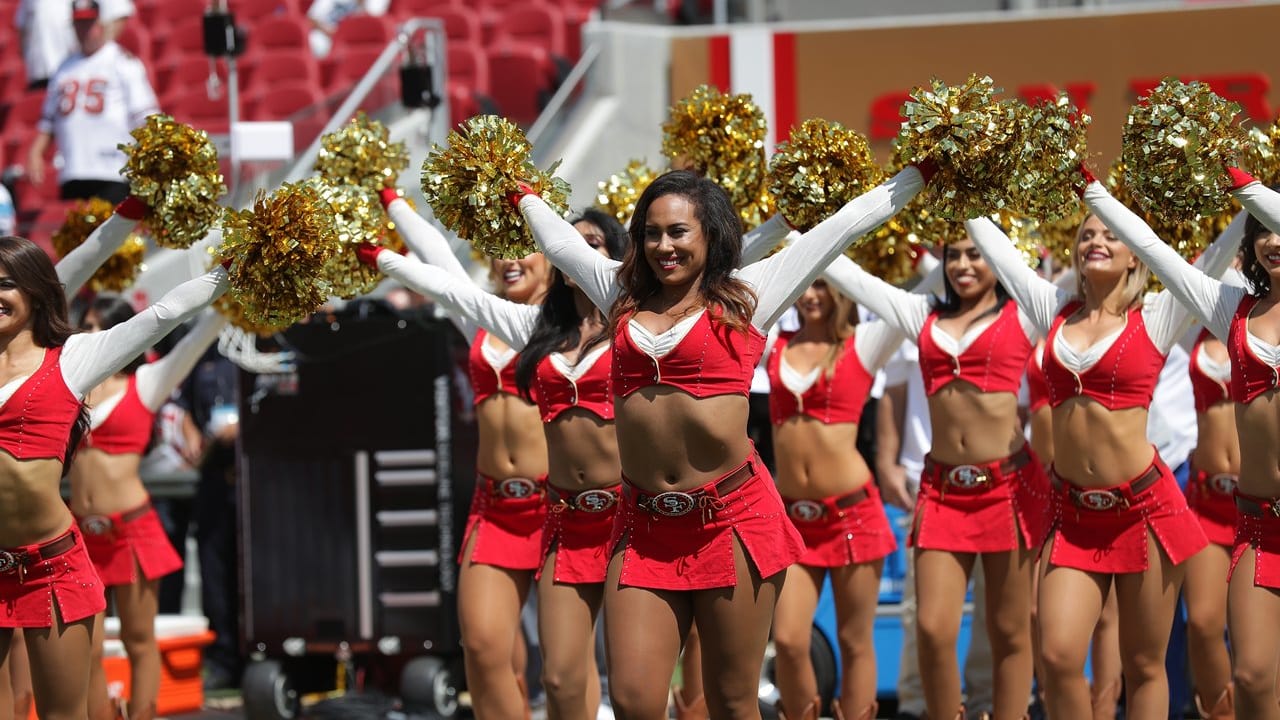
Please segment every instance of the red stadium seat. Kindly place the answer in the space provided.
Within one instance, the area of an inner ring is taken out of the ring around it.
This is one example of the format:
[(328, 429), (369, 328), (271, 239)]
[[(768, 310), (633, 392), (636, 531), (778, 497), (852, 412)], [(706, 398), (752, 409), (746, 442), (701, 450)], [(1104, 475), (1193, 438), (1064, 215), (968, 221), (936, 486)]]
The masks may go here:
[(272, 49), (254, 55), (252, 64), (245, 67), (249, 80), (242, 86), (247, 95), (255, 95), (268, 91), (273, 87), (296, 80), (319, 86), (321, 82), (321, 74), (319, 64), (313, 55), (307, 50), (287, 49)]
[(432, 12), (429, 16), (438, 18), (443, 22), (447, 39), (451, 42), (463, 42), (479, 45), (482, 40), (482, 28), (478, 15), (468, 8), (462, 7), (441, 7)]
[(318, 85), (303, 81), (278, 85), (261, 91), (248, 99), (247, 115), (250, 120), (284, 120), (310, 109), (317, 108), (324, 103), (325, 97)]
[(202, 86), (177, 95), (171, 101), (166, 109), (178, 120), (215, 134), (226, 134), (229, 130), (229, 103), (227, 98), (210, 99)]
[(498, 33), (502, 38), (545, 47), (552, 53), (567, 58), (566, 45), (564, 35), (564, 20), (558, 11), (552, 8), (535, 5), (509, 7), (503, 10), (498, 26)]
[(447, 64), (448, 74), (448, 81), (450, 85), (457, 84), (487, 93), (490, 87), (490, 74), (487, 56), (476, 47), (471, 45), (455, 44), (450, 44), (448, 48)]
[(37, 122), (40, 116), (46, 94), (45, 90), (25, 90), (25, 84), (21, 95), (11, 104), (5, 125), (7, 134), (18, 132), (24, 134), (28, 132), (34, 133)]
[(520, 123), (532, 122), (553, 90), (553, 79), (556, 74), (556, 69), (546, 48), (523, 43), (505, 42), (487, 51), (491, 76), (491, 94), (506, 116)]
[(212, 63), (207, 56), (188, 54), (175, 57), (171, 61), (156, 68), (157, 84), (156, 88), (162, 108), (168, 105), (168, 100), (182, 95), (197, 88), (205, 88), (209, 77), (214, 67), (221, 80), (226, 81), (225, 65), (221, 63)]
[(146, 3), (150, 6), (145, 13), (145, 21), (149, 30), (158, 34), (164, 32), (166, 28), (175, 26), (182, 23), (188, 23), (192, 20), (202, 20), (205, 3), (183, 2), (172, 0), (159, 0), (155, 3)]
[(362, 47), (385, 47), (395, 36), (394, 22), (385, 16), (374, 16), (362, 14), (354, 14), (346, 17), (339, 21), (333, 36), (333, 52), (339, 52), (343, 49)]
[(287, 16), (298, 17), (304, 15), (304, 11), (299, 9), (299, 4), (294, 0), (231, 0), (230, 8), (235, 17), (237, 24), (253, 25), (265, 18), (272, 16)]
[(248, 54), (254, 54), (269, 49), (277, 49), (284, 48), (309, 50), (308, 37), (308, 27), (303, 16), (283, 15), (273, 15), (261, 19), (252, 29), (248, 37)]
[(452, 126), (456, 126), (467, 119), (481, 112), (480, 105), (473, 90), (467, 86), (450, 84), (449, 88), (450, 120)]
[(397, 18), (403, 19), (413, 17), (436, 17), (436, 11), (442, 8), (458, 7), (460, 3), (453, 0), (393, 0), (390, 10)]
[(123, 47), (149, 67), (152, 61), (152, 42), (150, 34), (138, 18), (129, 18), (118, 37), (117, 42)]
[(191, 17), (185, 18), (170, 26), (156, 31), (153, 40), (152, 54), (156, 57), (162, 57), (181, 54), (203, 54), (203, 20), (201, 15)]

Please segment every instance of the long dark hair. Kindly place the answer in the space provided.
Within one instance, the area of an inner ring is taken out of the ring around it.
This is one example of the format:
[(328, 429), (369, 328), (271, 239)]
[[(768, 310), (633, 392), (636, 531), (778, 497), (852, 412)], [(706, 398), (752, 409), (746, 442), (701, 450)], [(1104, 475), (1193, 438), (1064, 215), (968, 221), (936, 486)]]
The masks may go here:
[[(565, 281), (562, 273), (558, 269), (553, 271), (551, 285), (541, 305), (539, 319), (528, 341), (517, 358), (515, 376), (518, 389), (526, 399), (532, 400), (531, 390), (537, 366), (550, 353), (574, 348), (580, 340), (580, 325), (583, 318), (578, 314), (574, 299), (574, 291)], [(587, 221), (602, 231), (609, 257), (615, 260), (622, 260), (629, 242), (627, 231), (612, 215), (595, 208), (589, 208), (570, 220), (571, 224)], [(579, 358), (608, 337), (607, 330), (588, 339), (581, 352)]]
[(648, 210), (652, 203), (662, 196), (674, 194), (683, 196), (694, 205), (695, 214), (707, 243), (707, 256), (699, 290), (707, 305), (721, 311), (720, 323), (745, 333), (755, 309), (756, 297), (748, 285), (732, 276), (741, 259), (742, 224), (726, 192), (715, 182), (688, 171), (673, 171), (660, 176), (649, 184), (637, 202), (629, 230), (631, 243), (618, 273), (618, 280), (623, 290), (610, 310), (609, 325), (614, 328), (648, 299), (659, 292), (661, 285), (643, 253)]
[[(939, 297), (935, 295), (932, 301), (932, 307), (934, 311), (943, 316), (960, 311), (961, 299), (954, 289), (945, 271), (946, 261), (945, 247), (943, 257), (943, 295)], [(1001, 283), (997, 280), (994, 289), (997, 298), (995, 306), (973, 320), (976, 320), (1003, 311), (1006, 303), (1010, 301), (1010, 296)]]
[[(2, 236), (0, 240), (0, 268), (25, 296), (30, 304), (32, 333), (35, 344), (42, 348), (54, 348), (63, 346), (74, 330), (68, 319), (66, 299), (63, 286), (48, 255), (28, 239), (14, 236)], [(64, 472), (69, 466), (75, 450), (89, 429), (88, 414), (82, 401), (79, 414), (69, 436), (64, 465)]]
[[(107, 330), (134, 317), (136, 313), (132, 306), (120, 296), (111, 294), (104, 294), (96, 296), (85, 312), (85, 319), (91, 313), (97, 317), (99, 330)], [(142, 353), (132, 360), (118, 372), (125, 374), (132, 374), (146, 361)]]
[[(1266, 270), (1258, 260), (1255, 247), (1257, 239), (1272, 232), (1254, 214), (1247, 214), (1241, 245), (1242, 263), (1241, 270), (1249, 287), (1251, 294), (1259, 298), (1265, 297), (1269, 294), (1271, 287), (1270, 277)], [(1280, 190), (1280, 184), (1270, 188), (1274, 190)]]

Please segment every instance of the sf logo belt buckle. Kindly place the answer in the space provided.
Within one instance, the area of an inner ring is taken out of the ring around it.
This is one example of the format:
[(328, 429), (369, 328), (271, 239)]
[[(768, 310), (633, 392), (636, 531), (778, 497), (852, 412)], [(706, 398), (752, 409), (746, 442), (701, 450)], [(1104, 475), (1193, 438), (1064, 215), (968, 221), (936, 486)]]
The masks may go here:
[(691, 494), (675, 491), (669, 491), (654, 496), (650, 502), (651, 509), (658, 514), (668, 517), (678, 517), (686, 514), (693, 510), (697, 503), (696, 499)]
[(112, 530), (113, 525), (110, 519), (101, 515), (92, 515), (86, 517), (79, 522), (80, 526), (84, 533), (89, 536), (103, 536), (109, 534)]
[(949, 470), (947, 474), (947, 482), (956, 487), (964, 489), (972, 489), (986, 485), (989, 481), (989, 476), (979, 467), (972, 465), (960, 465)]
[(1083, 507), (1087, 509), (1100, 511), (1109, 510), (1121, 504), (1121, 499), (1117, 497), (1114, 493), (1108, 490), (1086, 490), (1078, 493), (1077, 498), (1078, 503)]
[(498, 486), (498, 493), (501, 497), (509, 499), (523, 499), (531, 497), (536, 493), (536, 486), (534, 482), (525, 478), (509, 478), (502, 481)]
[(17, 555), (8, 551), (0, 550), (0, 573), (8, 573), (14, 571), (19, 565), (22, 559)]
[(794, 500), (788, 507), (788, 514), (792, 519), (803, 522), (811, 522), (819, 520), (825, 513), (825, 508), (821, 503), (811, 500)]
[(1227, 495), (1231, 495), (1234, 491), (1236, 487), (1236, 476), (1228, 473), (1222, 473), (1211, 476), (1208, 480), (1208, 486), (1214, 491), (1220, 494)]
[(591, 489), (578, 494), (574, 500), (574, 507), (580, 511), (594, 513), (604, 512), (616, 503), (616, 496), (611, 492), (599, 489)]

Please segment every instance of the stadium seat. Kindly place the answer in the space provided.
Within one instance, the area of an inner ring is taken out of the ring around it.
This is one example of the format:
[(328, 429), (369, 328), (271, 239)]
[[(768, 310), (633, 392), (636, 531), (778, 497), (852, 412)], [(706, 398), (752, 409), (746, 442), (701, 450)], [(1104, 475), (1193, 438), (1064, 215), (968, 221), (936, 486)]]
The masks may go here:
[(272, 15), (262, 19), (254, 25), (247, 39), (248, 49), (247, 54), (255, 54), (268, 49), (288, 48), (309, 50), (308, 37), (308, 28), (305, 18), (299, 15)]
[(246, 64), (245, 70), (247, 79), (242, 86), (246, 94), (251, 96), (267, 91), (271, 88), (295, 80), (302, 81), (319, 87), (321, 83), (321, 74), (319, 64), (313, 55), (307, 50), (289, 49), (270, 49), (254, 55), (252, 65)]
[(440, 7), (432, 12), (429, 16), (438, 18), (444, 23), (446, 36), (450, 43), (461, 42), (479, 45), (482, 41), (482, 30), (480, 21), (477, 15), (467, 7)]
[(451, 83), (449, 87), (450, 121), (452, 126), (456, 126), (467, 119), (481, 113), (481, 108), (474, 92), (471, 88), (461, 85), (456, 85)]
[(296, 0), (231, 0), (230, 8), (235, 17), (237, 24), (251, 26), (263, 19), (272, 16), (289, 16), (298, 17), (304, 15), (304, 11), (300, 10)]
[(497, 30), (501, 38), (545, 47), (553, 54), (563, 58), (567, 57), (563, 17), (556, 9), (537, 5), (511, 6), (502, 11)]
[(212, 63), (208, 57), (203, 55), (185, 54), (170, 59), (167, 63), (159, 65), (155, 70), (157, 79), (156, 90), (161, 102), (162, 108), (167, 105), (167, 99), (175, 98), (197, 88), (205, 88), (213, 66), (221, 79), (226, 80), (225, 64), (221, 63)]
[(40, 116), (46, 94), (45, 90), (26, 90), (24, 85), (21, 93), (11, 105), (6, 120), (6, 134), (16, 131), (23, 132), (34, 132), (36, 124)]
[(553, 79), (556, 74), (556, 67), (545, 47), (508, 41), (501, 43), (487, 52), (491, 77), (490, 92), (506, 116), (519, 123), (528, 123), (536, 119), (541, 109), (553, 90)]
[(210, 99), (204, 87), (190, 88), (187, 92), (175, 95), (166, 109), (178, 120), (215, 134), (226, 134), (229, 130), (229, 103), (227, 98)]
[[(344, 93), (350, 90), (369, 70), (382, 51), (382, 47), (365, 46), (353, 48), (335, 48), (335, 52), (326, 58), (322, 68), (323, 86), (329, 93)], [(387, 74), (394, 77), (398, 65), (394, 65)]]
[(159, 0), (155, 3), (146, 3), (150, 6), (145, 13), (145, 21), (148, 29), (157, 34), (165, 33), (167, 28), (174, 27), (183, 23), (188, 23), (193, 20), (202, 21), (205, 3), (177, 2), (170, 0)]
[(203, 18), (198, 15), (185, 18), (166, 28), (156, 30), (154, 36), (151, 50), (154, 57), (166, 57), (170, 55), (203, 53)]
[(458, 7), (460, 3), (453, 0), (394, 0), (390, 9), (392, 14), (399, 19), (404, 19), (414, 17), (436, 17), (436, 11), (442, 8)]
[(138, 18), (129, 18), (117, 38), (119, 44), (149, 67), (153, 60), (152, 47), (152, 42), (150, 34)]
[(286, 120), (309, 109), (317, 109), (325, 102), (324, 94), (318, 86), (306, 81), (295, 81), (276, 85), (252, 95), (247, 102), (247, 118), (254, 120)]
[(456, 83), (485, 93), (489, 93), (490, 83), (490, 75), (487, 56), (477, 47), (464, 44), (449, 44), (447, 58), (448, 80), (451, 86)]
[(338, 24), (333, 36), (333, 52), (340, 52), (344, 49), (371, 47), (384, 48), (395, 36), (394, 21), (387, 17), (357, 14), (343, 18)]

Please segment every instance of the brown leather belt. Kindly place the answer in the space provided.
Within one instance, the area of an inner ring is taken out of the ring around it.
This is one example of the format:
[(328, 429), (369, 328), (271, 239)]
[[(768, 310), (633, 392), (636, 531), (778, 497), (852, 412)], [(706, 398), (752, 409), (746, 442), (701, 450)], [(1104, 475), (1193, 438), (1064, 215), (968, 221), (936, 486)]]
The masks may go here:
[(991, 463), (981, 465), (973, 464), (965, 464), (950, 466), (935, 462), (931, 457), (926, 456), (924, 468), (924, 473), (933, 479), (936, 470), (940, 476), (936, 484), (962, 491), (985, 490), (996, 478), (990, 473), (994, 470), (1001, 478), (1015, 473), (1030, 463), (1032, 458), (1028, 447), (1025, 443), (1018, 451), (1001, 461), (992, 469)]
[(1130, 501), (1123, 491), (1126, 486), (1130, 495), (1135, 496), (1152, 487), (1163, 475), (1165, 470), (1162, 463), (1157, 463), (1148, 468), (1142, 475), (1126, 484), (1116, 488), (1098, 489), (1081, 489), (1053, 474), (1052, 479), (1054, 486), (1060, 488), (1065, 483), (1071, 500), (1078, 508), (1095, 511), (1105, 511), (1119, 507), (1123, 509), (1129, 507)]
[(805, 499), (784, 499), (788, 516), (797, 521), (806, 522), (814, 522), (826, 516), (828, 512), (828, 502), (833, 506), (840, 509), (846, 509), (866, 500), (871, 496), (866, 484), (859, 489), (833, 499), (829, 501)]
[(588, 489), (578, 492), (567, 492), (548, 483), (547, 488), (549, 499), (553, 508), (560, 508), (571, 509), (591, 513), (604, 512), (618, 503), (618, 487)]
[(90, 515), (77, 518), (77, 522), (85, 534), (89, 536), (101, 536), (112, 532), (118, 524), (124, 524), (132, 522), (143, 517), (152, 510), (151, 502), (147, 501), (140, 506), (119, 514), (117, 519), (110, 515)]
[(8, 573), (27, 568), (32, 565), (61, 555), (71, 550), (76, 545), (77, 539), (74, 531), (70, 531), (55, 539), (37, 546), (34, 550), (21, 549), (17, 550), (0, 550), (0, 573)]
[(1276, 517), (1280, 517), (1280, 501), (1273, 499), (1256, 498), (1236, 493), (1235, 498), (1236, 509), (1241, 513), (1253, 517), (1265, 517), (1269, 514)]
[(717, 497), (712, 498), (707, 490), (699, 490), (692, 492), (669, 491), (656, 494), (651, 494), (638, 489), (628, 483), (627, 490), (633, 497), (637, 507), (648, 512), (668, 517), (676, 517), (686, 515), (697, 507), (706, 505), (708, 500), (718, 499), (740, 488), (750, 479), (756, 475), (756, 463), (760, 462), (758, 457), (754, 456), (739, 468), (715, 483), (714, 488)]

